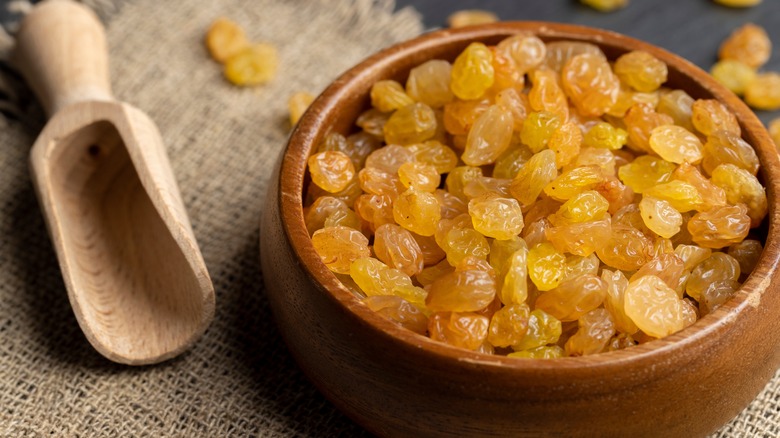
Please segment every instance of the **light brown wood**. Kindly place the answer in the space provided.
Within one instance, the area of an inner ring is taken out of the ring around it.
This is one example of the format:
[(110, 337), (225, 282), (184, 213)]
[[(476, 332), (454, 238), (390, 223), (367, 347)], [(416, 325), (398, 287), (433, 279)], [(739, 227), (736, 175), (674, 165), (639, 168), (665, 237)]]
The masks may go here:
[[(777, 199), (780, 188), (780, 167), (777, 150), (757, 117), (735, 96), (694, 65), (657, 47), (611, 32), (555, 23), (517, 22), (435, 32), (385, 50), (346, 72), (321, 94), (300, 121), (271, 180), (261, 232), (261, 256), (268, 297), (281, 332), (295, 358), (316, 386), (345, 413), (374, 433), (384, 436), (651, 436), (702, 436), (717, 429), (748, 405), (780, 365), (780, 290), (777, 267), (780, 256)], [(431, 58), (452, 59), (471, 41), (494, 42), (521, 31), (531, 31), (547, 41), (566, 39), (592, 42), (600, 46), (611, 60), (631, 49), (644, 49), (669, 64), (669, 86), (683, 88), (695, 98), (717, 98), (736, 114), (746, 140), (755, 146), (762, 166), (759, 175), (767, 190), (770, 209), (763, 230), (768, 230), (764, 252), (755, 270), (734, 298), (714, 312), (677, 334), (626, 350), (585, 357), (550, 360), (527, 360), (485, 355), (454, 348), (407, 331), (369, 310), (325, 267), (314, 250), (302, 216), (306, 158), (329, 131), (349, 133), (356, 116), (369, 105), (369, 89), (376, 80), (392, 78), (403, 81), (411, 68)]]
[(185, 210), (158, 129), (147, 116), (130, 105), (113, 100), (109, 87), (107, 51), (104, 31), (96, 16), (86, 7), (67, 0), (50, 0), (35, 7), (23, 22), (18, 35), (14, 59), (51, 117), (32, 149), (30, 162), (33, 182), (57, 255), (70, 301), (82, 329), (89, 341), (101, 354), (116, 362), (138, 365), (160, 362), (184, 351), (203, 333), (213, 317), (214, 309), (213, 287)]

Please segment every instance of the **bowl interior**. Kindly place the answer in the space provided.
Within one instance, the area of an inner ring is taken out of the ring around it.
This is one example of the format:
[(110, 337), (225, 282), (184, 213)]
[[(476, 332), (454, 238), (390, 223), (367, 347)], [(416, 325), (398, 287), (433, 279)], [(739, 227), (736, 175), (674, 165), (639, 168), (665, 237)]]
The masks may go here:
[[(362, 319), (366, 329), (382, 332), (388, 342), (400, 343), (415, 349), (423, 348), (436, 355), (477, 362), (490, 366), (540, 369), (618, 366), (627, 361), (640, 361), (661, 353), (672, 354), (679, 349), (691, 347), (704, 337), (715, 336), (744, 311), (761, 305), (762, 296), (775, 272), (778, 259), (776, 225), (778, 219), (775, 203), (780, 177), (777, 149), (759, 119), (740, 99), (693, 64), (669, 52), (644, 42), (612, 32), (579, 26), (539, 22), (505, 22), (475, 27), (437, 31), (389, 48), (367, 59), (341, 76), (315, 100), (292, 134), (281, 169), (280, 192), (281, 200), (290, 199), (296, 202), (281, 202), (282, 219), (289, 241), (306, 271), (325, 293)], [(666, 86), (682, 89), (694, 98), (713, 98), (719, 100), (735, 114), (741, 126), (743, 138), (755, 148), (761, 164), (758, 177), (766, 188), (770, 211), (758, 232), (763, 234), (765, 249), (756, 267), (738, 292), (725, 304), (693, 325), (673, 335), (628, 349), (588, 356), (563, 358), (551, 360), (520, 360), (471, 352), (434, 341), (406, 330), (369, 310), (325, 267), (314, 250), (303, 220), (303, 198), (308, 181), (305, 170), (306, 160), (316, 145), (330, 132), (348, 134), (354, 131), (354, 121), (370, 104), (369, 92), (373, 82), (384, 79), (394, 79), (404, 83), (410, 69), (429, 59), (453, 60), (470, 42), (477, 41), (490, 45), (519, 32), (531, 32), (546, 42), (561, 40), (582, 41), (598, 45), (611, 61), (631, 50), (647, 51), (668, 65), (669, 74)]]

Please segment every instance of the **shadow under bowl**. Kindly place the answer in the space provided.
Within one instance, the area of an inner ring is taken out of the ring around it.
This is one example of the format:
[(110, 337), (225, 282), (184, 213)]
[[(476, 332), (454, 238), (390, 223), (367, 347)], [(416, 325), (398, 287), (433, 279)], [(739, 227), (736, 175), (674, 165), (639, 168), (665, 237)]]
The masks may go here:
[[(766, 384), (780, 364), (780, 288), (775, 280), (779, 254), (776, 203), (780, 181), (778, 153), (762, 124), (747, 106), (698, 67), (664, 50), (616, 33), (586, 27), (540, 22), (507, 22), (434, 32), (387, 49), (371, 57), (342, 75), (318, 97), (296, 127), (271, 179), (261, 231), (262, 266), (268, 297), (280, 330), (297, 362), (318, 388), (341, 410), (373, 433), (385, 436), (541, 436), (702, 436), (717, 429), (743, 410)], [(669, 65), (669, 87), (683, 89), (694, 98), (713, 98), (722, 102), (737, 116), (745, 140), (754, 146), (761, 163), (759, 178), (766, 188), (770, 211), (761, 229), (766, 231), (765, 249), (754, 271), (731, 300), (690, 327), (671, 336), (624, 350), (590, 356), (543, 360), (518, 359), (480, 354), (452, 347), (410, 332), (367, 309), (323, 264), (313, 247), (302, 217), (306, 159), (328, 132), (351, 133), (355, 118), (369, 106), (371, 84), (384, 78), (404, 81), (410, 69), (429, 59), (453, 59), (472, 41), (494, 44), (506, 37), (523, 31), (533, 33), (548, 42), (558, 40), (584, 41), (598, 45), (611, 60), (630, 50), (645, 50)]]

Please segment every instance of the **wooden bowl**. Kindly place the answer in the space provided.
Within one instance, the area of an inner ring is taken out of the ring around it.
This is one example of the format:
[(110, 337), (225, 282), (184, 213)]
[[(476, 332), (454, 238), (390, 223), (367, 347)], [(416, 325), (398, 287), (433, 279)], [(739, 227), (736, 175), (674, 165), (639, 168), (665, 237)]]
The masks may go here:
[[(336, 406), (365, 428), (379, 435), (404, 437), (458, 435), (481, 436), (700, 436), (716, 430), (746, 407), (773, 375), (780, 364), (780, 288), (776, 273), (779, 253), (777, 197), (780, 186), (780, 164), (775, 146), (757, 117), (739, 99), (694, 65), (658, 47), (611, 32), (577, 26), (537, 22), (511, 22), (434, 32), (384, 50), (346, 72), (319, 96), (295, 129), (270, 184), (261, 231), (262, 266), (269, 299), (280, 330), (296, 360), (312, 381)], [(313, 248), (302, 214), (306, 159), (324, 135), (331, 131), (349, 133), (358, 114), (369, 106), (369, 90), (374, 81), (390, 78), (403, 81), (412, 67), (432, 58), (452, 59), (473, 40), (492, 44), (520, 31), (531, 31), (546, 41), (563, 40), (587, 41), (599, 45), (611, 60), (630, 50), (644, 49), (669, 65), (669, 86), (686, 90), (694, 98), (716, 98), (736, 113), (746, 141), (754, 145), (762, 165), (759, 176), (767, 190), (769, 208), (766, 247), (754, 271), (731, 300), (690, 327), (671, 336), (624, 350), (591, 356), (548, 360), (526, 360), (486, 355), (451, 347), (407, 331), (367, 309), (324, 265)]]

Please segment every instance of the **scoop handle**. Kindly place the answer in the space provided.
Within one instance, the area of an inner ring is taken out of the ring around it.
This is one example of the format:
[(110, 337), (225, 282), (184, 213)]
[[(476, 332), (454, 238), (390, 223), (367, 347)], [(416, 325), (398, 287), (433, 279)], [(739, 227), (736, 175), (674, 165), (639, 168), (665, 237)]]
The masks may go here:
[(88, 100), (113, 100), (110, 88), (108, 61), (108, 52), (104, 28), (95, 13), (87, 7), (69, 0), (48, 0), (36, 5), (24, 19), (19, 30), (13, 56), (13, 60), (41, 102), (49, 116), (53, 116), (57, 111), (73, 103)]

